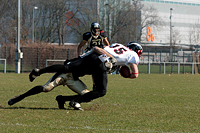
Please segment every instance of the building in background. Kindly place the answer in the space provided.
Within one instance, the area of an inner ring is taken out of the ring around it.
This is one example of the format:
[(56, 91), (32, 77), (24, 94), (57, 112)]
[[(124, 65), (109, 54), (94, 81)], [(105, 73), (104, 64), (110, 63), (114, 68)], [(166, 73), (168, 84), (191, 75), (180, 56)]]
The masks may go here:
[[(115, 7), (112, 5), (121, 5), (121, 7), (119, 6), (117, 10), (124, 7), (123, 6), (123, 5), (129, 3), (134, 7), (137, 2), (141, 5), (139, 6), (143, 6), (147, 7), (150, 6), (154, 7), (157, 11), (157, 13), (160, 18), (163, 22), (164, 25), (161, 27), (151, 27), (151, 26), (144, 28), (142, 32), (141, 43), (149, 44), (154, 43), (161, 44), (170, 45), (170, 42), (173, 45), (177, 45), (181, 44), (186, 45), (199, 45), (200, 43), (200, 33), (198, 34), (200, 30), (200, 1), (198, 0), (118, 0), (103, 0), (105, 1), (98, 0), (98, 6), (100, 18), (104, 21), (104, 29), (109, 32), (107, 33), (110, 35), (112, 31), (112, 24), (111, 26), (109, 22), (111, 22), (113, 18), (114, 19), (118, 19), (116, 18), (110, 17), (110, 15), (116, 12), (109, 12), (111, 7)], [(141, 13), (141, 18), (143, 18), (143, 14), (144, 12)], [(136, 33), (131, 33), (134, 34)]]
[[(188, 45), (199, 45), (200, 43), (200, 32), (199, 34), (200, 29), (199, 24), (200, 26), (200, 1), (198, 0), (137, 0), (140, 1), (142, 5), (147, 6), (152, 6), (157, 9), (158, 13), (158, 14), (164, 23), (164, 24), (163, 28), (150, 27), (152, 32), (148, 33), (150, 30), (145, 29), (146, 31), (142, 32), (147, 34), (142, 36), (148, 36), (146, 35), (151, 34), (154, 36), (154, 40), (152, 41), (146, 37), (147, 38), (142, 40), (143, 43), (157, 43), (170, 44), (170, 40), (173, 45), (177, 45), (181, 44)], [(170, 35), (170, 31), (171, 33), (171, 38)], [(170, 26), (170, 22), (171, 20), (171, 24)], [(170, 29), (171, 26), (171, 31)]]

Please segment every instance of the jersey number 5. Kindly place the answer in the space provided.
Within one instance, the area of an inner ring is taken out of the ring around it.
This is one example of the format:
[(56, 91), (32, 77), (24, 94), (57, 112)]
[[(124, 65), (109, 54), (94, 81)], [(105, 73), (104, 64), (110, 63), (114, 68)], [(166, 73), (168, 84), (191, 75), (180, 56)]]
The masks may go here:
[(120, 49), (116, 49), (113, 51), (117, 54), (124, 54), (122, 53), (128, 51), (124, 48), (118, 48)]
[[(117, 48), (119, 49), (114, 49), (114, 52), (117, 54), (124, 54), (122, 53), (128, 51), (124, 48)], [(112, 47), (114, 48), (120, 46), (118, 45), (114, 46)]]

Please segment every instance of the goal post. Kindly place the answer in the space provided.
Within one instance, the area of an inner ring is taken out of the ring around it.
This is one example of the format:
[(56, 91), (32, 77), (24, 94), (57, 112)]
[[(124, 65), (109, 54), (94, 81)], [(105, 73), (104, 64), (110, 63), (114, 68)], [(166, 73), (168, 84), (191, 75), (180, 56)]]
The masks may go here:
[(4, 73), (6, 73), (6, 59), (4, 59), (0, 58), (0, 61), (4, 61)]

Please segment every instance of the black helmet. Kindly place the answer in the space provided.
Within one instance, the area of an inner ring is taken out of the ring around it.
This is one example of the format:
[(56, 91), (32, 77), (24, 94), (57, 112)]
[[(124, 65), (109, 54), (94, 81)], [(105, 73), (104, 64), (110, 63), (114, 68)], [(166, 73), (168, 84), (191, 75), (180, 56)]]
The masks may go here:
[(130, 41), (127, 45), (128, 48), (134, 51), (138, 54), (139, 58), (142, 54), (143, 50), (142, 46), (137, 42), (133, 41), (131, 43)]
[[(94, 22), (92, 23), (91, 24), (91, 31), (93, 35), (96, 35), (100, 33), (100, 27), (99, 23), (95, 22)], [(97, 32), (93, 29), (99, 29), (98, 32)]]

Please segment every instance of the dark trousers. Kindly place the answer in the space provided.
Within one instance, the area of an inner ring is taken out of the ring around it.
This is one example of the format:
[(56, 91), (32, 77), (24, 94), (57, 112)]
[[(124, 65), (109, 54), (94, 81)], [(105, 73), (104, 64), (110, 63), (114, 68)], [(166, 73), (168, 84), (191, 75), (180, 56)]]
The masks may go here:
[(80, 102), (88, 102), (94, 99), (101, 97), (105, 95), (107, 90), (107, 81), (108, 83), (107, 74), (107, 69), (104, 64), (105, 63), (102, 63), (98, 57), (100, 55), (93, 53), (83, 58), (79, 58), (71, 62), (64, 65), (55, 65), (42, 69), (41, 68), (39, 74), (50, 72), (58, 72), (67, 73), (71, 72), (72, 73), (75, 80), (82, 76), (87, 75), (92, 75), (96, 87), (95, 90), (92, 91), (86, 94), (75, 99), (75, 101)]

